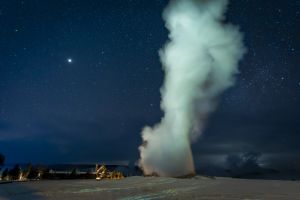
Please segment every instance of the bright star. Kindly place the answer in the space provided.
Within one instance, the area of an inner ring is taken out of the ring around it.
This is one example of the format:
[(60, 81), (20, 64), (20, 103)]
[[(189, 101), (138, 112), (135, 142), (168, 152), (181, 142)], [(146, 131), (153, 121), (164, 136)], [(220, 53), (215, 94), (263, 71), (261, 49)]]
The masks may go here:
[(72, 63), (74, 61), (70, 58), (68, 58), (67, 61), (68, 63)]

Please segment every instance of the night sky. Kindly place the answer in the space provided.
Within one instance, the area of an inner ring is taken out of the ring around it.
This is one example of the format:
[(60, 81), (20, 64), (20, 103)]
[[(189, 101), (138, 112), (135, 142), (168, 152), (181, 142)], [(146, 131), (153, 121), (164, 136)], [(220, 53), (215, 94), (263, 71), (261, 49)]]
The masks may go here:
[[(162, 19), (162, 12), (168, 1), (160, 0), (23, 0), (0, 0), (0, 150), (6, 157), (8, 163), (21, 162), (48, 163), (111, 162), (134, 162), (139, 158), (138, 147), (141, 143), (140, 131), (146, 125), (153, 125), (159, 122), (163, 114), (160, 109), (160, 90), (164, 76), (159, 59), (158, 51), (166, 42), (168, 34)], [(225, 92), (221, 98), (217, 111), (212, 115), (200, 140), (192, 145), (196, 166), (223, 166), (227, 155), (249, 152), (260, 154), (259, 165), (272, 168), (300, 168), (300, 58), (299, 54), (300, 42), (300, 2), (296, 0), (232, 0), (227, 13), (227, 21), (239, 26), (244, 35), (244, 39), (248, 52), (240, 64), (240, 71), (235, 86)]]

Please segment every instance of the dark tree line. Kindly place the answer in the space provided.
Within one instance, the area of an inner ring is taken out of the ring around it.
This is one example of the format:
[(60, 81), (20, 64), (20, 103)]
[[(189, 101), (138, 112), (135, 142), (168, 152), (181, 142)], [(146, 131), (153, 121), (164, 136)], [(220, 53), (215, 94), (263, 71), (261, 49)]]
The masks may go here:
[(0, 153), (0, 169), (1, 171), (1, 167), (4, 165), (5, 157), (4, 155)]

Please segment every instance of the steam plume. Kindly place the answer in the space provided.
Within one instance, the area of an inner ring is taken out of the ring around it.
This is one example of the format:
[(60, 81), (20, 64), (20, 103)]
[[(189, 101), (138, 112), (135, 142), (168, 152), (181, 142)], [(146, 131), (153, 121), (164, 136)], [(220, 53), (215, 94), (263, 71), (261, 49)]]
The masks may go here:
[(202, 133), (205, 122), (209, 114), (215, 109), (218, 98), (223, 91), (234, 84), (234, 76), (238, 71), (238, 62), (242, 57), (245, 51), (242, 41), (242, 37), (237, 28), (231, 25), (227, 25), (222, 22), (227, 5), (227, 0), (172, 0), (164, 12), (163, 17), (166, 23), (166, 27), (170, 31), (169, 40), (165, 46), (160, 52), (160, 56), (165, 74), (164, 85), (161, 90), (162, 98), (161, 107), (165, 114), (160, 123), (152, 127), (145, 127), (142, 132), (142, 136), (144, 143), (139, 147), (140, 153), (140, 157), (139, 164), (146, 175), (155, 173), (161, 176), (180, 176), (194, 173), (194, 164), (190, 144), (194, 140)]

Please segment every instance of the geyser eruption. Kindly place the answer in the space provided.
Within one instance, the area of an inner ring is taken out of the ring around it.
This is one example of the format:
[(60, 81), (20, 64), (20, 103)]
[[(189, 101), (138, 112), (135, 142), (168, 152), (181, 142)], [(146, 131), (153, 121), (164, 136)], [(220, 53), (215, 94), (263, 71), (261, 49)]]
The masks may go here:
[(157, 174), (161, 176), (182, 176), (194, 173), (194, 163), (190, 145), (193, 140), (197, 138), (201, 133), (207, 117), (215, 109), (218, 98), (224, 90), (233, 85), (235, 75), (238, 71), (238, 63), (245, 51), (242, 41), (242, 36), (236, 27), (224, 24), (224, 13), (226, 9), (228, 0), (174, 0), (170, 2), (163, 15), (167, 28), (170, 32), (168, 42), (160, 52), (160, 56), (165, 74), (164, 85), (161, 90), (162, 98), (161, 107), (165, 114), (160, 123), (152, 127), (145, 127), (142, 132), (142, 138), (144, 142), (140, 147), (140, 157), (139, 164), (146, 175)]

